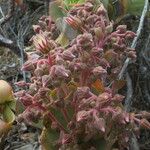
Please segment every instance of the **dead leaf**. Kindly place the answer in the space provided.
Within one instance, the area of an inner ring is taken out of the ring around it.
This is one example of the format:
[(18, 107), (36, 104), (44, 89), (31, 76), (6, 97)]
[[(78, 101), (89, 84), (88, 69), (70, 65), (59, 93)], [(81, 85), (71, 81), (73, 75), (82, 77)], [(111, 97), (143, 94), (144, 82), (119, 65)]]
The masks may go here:
[(0, 121), (0, 138), (6, 135), (10, 130), (12, 128), (12, 124), (11, 123), (7, 123), (1, 120)]
[(92, 87), (98, 91), (98, 92), (103, 93), (105, 89), (105, 88), (102, 81), (98, 79), (92, 84)]

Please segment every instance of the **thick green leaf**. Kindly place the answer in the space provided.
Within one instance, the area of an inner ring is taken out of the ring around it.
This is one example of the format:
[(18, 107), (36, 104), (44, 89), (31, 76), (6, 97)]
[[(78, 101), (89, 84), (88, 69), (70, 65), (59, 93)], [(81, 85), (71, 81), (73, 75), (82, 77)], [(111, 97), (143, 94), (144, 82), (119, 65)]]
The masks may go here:
[(16, 115), (18, 115), (22, 113), (24, 113), (22, 112), (26, 109), (25, 108), (22, 103), (18, 100), (16, 102), (16, 112), (15, 110)]
[(69, 44), (69, 40), (67, 36), (63, 33), (62, 32), (56, 40), (56, 42), (60, 44), (60, 45), (64, 47), (68, 45)]
[(103, 3), (105, 8), (107, 9), (109, 4), (109, 0), (101, 0), (102, 4)]
[(64, 18), (58, 18), (56, 21), (57, 28), (63, 33), (64, 33), (66, 37), (70, 40), (73, 40), (78, 34), (78, 32), (68, 25), (65, 20), (65, 16)]
[(49, 128), (43, 128), (42, 133), (40, 138), (42, 149), (43, 150), (57, 150), (57, 149), (54, 144), (59, 137), (59, 133), (56, 131)]
[(55, 2), (51, 2), (49, 8), (49, 14), (54, 21), (55, 21), (59, 18), (62, 18), (67, 15), (66, 14), (62, 9), (61, 6), (61, 2), (57, 1), (53, 1)]
[(3, 111), (3, 115), (2, 113), (4, 121), (10, 123), (14, 121), (15, 119), (15, 114), (14, 113), (8, 105), (5, 105), (5, 107)]
[(85, 2), (87, 0), (63, 0), (64, 4), (67, 9), (71, 9), (74, 5), (79, 4), (81, 4)]
[(60, 45), (64, 47), (68, 45), (69, 44), (69, 40), (71, 40), (75, 38), (78, 34), (77, 31), (76, 31), (67, 24), (64, 20), (66, 18), (59, 18), (56, 20), (56, 24), (58, 28), (61, 32), (61, 33), (57, 39), (56, 38), (56, 42), (60, 44)]
[(63, 112), (63, 111), (59, 109), (55, 109), (51, 108), (51, 110), (50, 110), (61, 124), (64, 125), (62, 126), (67, 128), (67, 123), (64, 117)]
[(43, 120), (39, 120), (38, 123), (36, 123), (32, 122), (31, 125), (36, 128), (43, 129)]
[(140, 15), (142, 11), (144, 6), (144, 2), (146, 1), (143, 0), (130, 0), (128, 5), (127, 12), (131, 14), (138, 15)]
[(97, 150), (106, 150), (106, 145), (105, 140), (95, 140), (94, 143)]
[(17, 101), (13, 100), (9, 102), (7, 102), (8, 107), (12, 110), (15, 111), (16, 109), (16, 102)]

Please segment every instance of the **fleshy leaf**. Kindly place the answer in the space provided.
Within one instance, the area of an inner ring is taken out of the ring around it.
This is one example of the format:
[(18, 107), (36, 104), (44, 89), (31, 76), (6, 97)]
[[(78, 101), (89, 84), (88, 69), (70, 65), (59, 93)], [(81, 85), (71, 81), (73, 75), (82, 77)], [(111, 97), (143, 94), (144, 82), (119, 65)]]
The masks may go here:
[(49, 6), (49, 14), (54, 21), (55, 21), (59, 18), (62, 18), (66, 15), (64, 11), (63, 13), (63, 11), (60, 6), (61, 6), (61, 2), (57, 1), (53, 1), (55, 2), (51, 2)]
[(64, 47), (68, 45), (69, 44), (69, 40), (65, 34), (63, 33), (62, 32), (56, 40), (56, 42), (60, 44), (60, 45)]
[(9, 123), (13, 122), (15, 119), (15, 114), (14, 113), (8, 105), (5, 105), (5, 107), (3, 113), (3, 117), (4, 121), (8, 122)]
[(127, 7), (128, 11), (127, 9), (128, 13), (136, 15), (140, 15), (144, 6), (144, 2), (146, 1), (140, 0), (131, 0), (133, 1), (130, 0), (129, 2), (128, 9)]
[(18, 100), (16, 102), (16, 111), (15, 109), (16, 115), (22, 114), (20, 113), (24, 113), (22, 112), (26, 109), (25, 108), (22, 103)]
[(81, 3), (85, 2), (85, 0), (63, 0), (64, 3), (66, 8), (69, 9), (70, 9), (74, 6), (79, 4), (83, 4)]
[(7, 103), (7, 104), (10, 109), (14, 111), (16, 110), (16, 102), (17, 101), (13, 100)]
[(69, 26), (65, 20), (65, 16), (64, 18), (58, 18), (56, 21), (57, 28), (66, 35), (66, 37), (70, 40), (74, 39), (78, 34), (76, 30), (73, 29), (73, 28)]
[(49, 128), (43, 128), (42, 133), (40, 138), (42, 149), (43, 150), (57, 150), (57, 149), (54, 144), (55, 141), (56, 143), (56, 141), (59, 137), (59, 133), (56, 131)]

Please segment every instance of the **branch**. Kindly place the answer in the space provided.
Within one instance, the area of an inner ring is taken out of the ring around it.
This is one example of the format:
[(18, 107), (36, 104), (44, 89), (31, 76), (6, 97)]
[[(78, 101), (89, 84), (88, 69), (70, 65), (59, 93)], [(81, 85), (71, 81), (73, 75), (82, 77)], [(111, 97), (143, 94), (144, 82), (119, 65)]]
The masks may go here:
[[(138, 40), (141, 34), (141, 31), (143, 27), (144, 21), (144, 19), (146, 15), (148, 10), (149, 2), (148, 0), (145, 0), (145, 4), (143, 9), (142, 16), (141, 16), (139, 25), (138, 29), (136, 33), (137, 35), (134, 39), (132, 43), (131, 48), (135, 48)], [(132, 82), (129, 74), (128, 71), (126, 75), (127, 83), (127, 96), (125, 102), (125, 108), (129, 113), (131, 106), (131, 102), (133, 93), (132, 84)], [(125, 71), (128, 66), (129, 62), (130, 62), (130, 58), (127, 58), (125, 62), (119, 75), (119, 79), (121, 79), (122, 78)]]
[(124, 104), (125, 108), (125, 109), (128, 113), (130, 111), (131, 107), (131, 101), (133, 93), (132, 81), (128, 72), (127, 72), (126, 76), (127, 84), (127, 95), (126, 93), (127, 97), (126, 95), (125, 106)]
[(2, 16), (4, 17), (0, 20), (0, 25), (4, 25), (13, 15), (15, 8), (15, 1), (13, 0), (9, 0), (9, 5), (8, 3), (9, 7), (8, 10), (9, 10), (7, 15), (6, 16)]
[[(131, 48), (135, 48), (137, 44), (137, 42), (141, 34), (142, 28), (143, 28), (144, 20), (148, 10), (149, 4), (149, 0), (145, 0), (145, 3), (142, 13), (140, 20), (139, 26), (137, 31), (136, 34), (137, 35), (134, 39), (132, 43)], [(120, 74), (119, 72), (119, 77), (117, 78), (122, 79), (123, 76), (125, 71), (126, 71), (126, 67), (127, 68), (129, 63), (131, 59), (129, 58), (128, 57), (125, 61), (125, 62), (122, 68)]]
[[(12, 51), (18, 56), (21, 57), (21, 55), (19, 47), (16, 46), (13, 41), (9, 40), (10, 39), (4, 38), (1, 34), (0, 36), (0, 46), (8, 48)], [(24, 55), (24, 59), (28, 58), (27, 57), (27, 54), (23, 51)]]
[(45, 7), (46, 15), (49, 15), (49, 3), (52, 1), (50, 0), (45, 0)]

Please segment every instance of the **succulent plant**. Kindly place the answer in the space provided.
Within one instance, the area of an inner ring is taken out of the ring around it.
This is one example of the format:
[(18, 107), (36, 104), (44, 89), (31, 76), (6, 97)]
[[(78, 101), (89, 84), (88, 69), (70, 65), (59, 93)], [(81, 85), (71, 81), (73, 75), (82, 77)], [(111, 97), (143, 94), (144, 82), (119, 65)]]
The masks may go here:
[(0, 123), (0, 138), (2, 138), (6, 137), (7, 133), (9, 132), (12, 127), (12, 123), (14, 122), (15, 118), (15, 114), (14, 114), (16, 102), (14, 96), (13, 97), (13, 92), (12, 88), (9, 83), (3, 80), (0, 80), (0, 118), (1, 116)]
[(14, 100), (13, 99), (13, 92), (12, 88), (6, 81), (2, 80), (0, 80), (0, 104), (4, 104), (6, 102)]
[[(32, 125), (38, 125), (42, 128), (41, 143), (44, 150), (53, 150), (57, 149), (64, 150), (68, 149), (75, 150), (90, 149), (88, 150), (103, 149), (109, 150), (113, 148), (117, 148), (121, 149), (128, 148), (129, 144), (129, 139), (133, 131), (137, 135), (140, 126), (150, 128), (150, 124), (146, 119), (149, 115), (149, 113), (131, 113), (126, 112), (122, 104), (124, 96), (119, 94), (118, 90), (123, 87), (125, 82), (117, 79), (117, 77), (124, 62), (127, 57), (131, 57), (134, 62), (136, 58), (136, 54), (135, 50), (128, 47), (127, 42), (136, 36), (134, 32), (128, 31), (125, 25), (121, 25), (114, 29), (113, 28), (113, 22), (110, 22), (107, 12), (102, 3), (98, 3), (98, 1), (87, 0), (85, 3), (72, 7), (63, 19), (62, 26), (67, 27), (67, 30), (61, 30), (57, 23), (60, 18), (55, 19), (53, 20), (50, 16), (41, 18), (38, 25), (34, 27), (36, 34), (32, 39), (33, 43), (35, 47), (35, 51), (30, 55), (28, 60), (24, 65), (22, 69), (30, 72), (32, 77), (30, 83), (20, 82), (16, 84), (26, 88), (14, 94), (18, 97), (25, 107), (25, 111), (20, 115), (18, 119)], [(73, 38), (69, 38), (68, 30), (76, 32), (78, 34)], [(68, 42), (63, 43), (65, 37)]]

